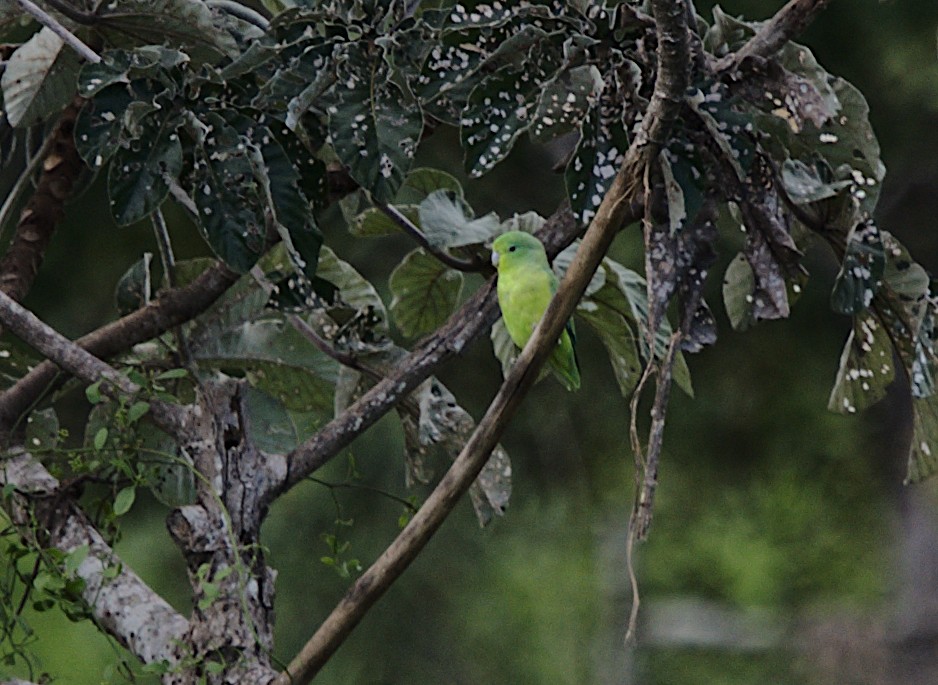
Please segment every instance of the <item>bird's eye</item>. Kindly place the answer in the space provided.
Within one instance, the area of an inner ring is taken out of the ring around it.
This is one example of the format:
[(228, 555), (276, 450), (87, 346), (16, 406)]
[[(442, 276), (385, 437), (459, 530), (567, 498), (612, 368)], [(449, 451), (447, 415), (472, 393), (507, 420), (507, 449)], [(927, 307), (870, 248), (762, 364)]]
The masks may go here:
[(517, 247), (516, 245), (513, 245), (509, 247), (509, 252), (513, 252), (516, 251)]

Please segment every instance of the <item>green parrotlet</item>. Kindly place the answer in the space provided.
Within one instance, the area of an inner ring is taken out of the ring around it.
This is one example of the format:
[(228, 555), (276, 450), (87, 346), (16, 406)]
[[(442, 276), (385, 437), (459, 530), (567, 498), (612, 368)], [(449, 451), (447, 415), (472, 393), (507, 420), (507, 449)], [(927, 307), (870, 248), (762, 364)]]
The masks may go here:
[[(492, 262), (498, 271), (497, 294), (503, 320), (511, 339), (518, 348), (524, 348), (557, 289), (558, 281), (548, 262), (544, 246), (535, 236), (521, 231), (510, 231), (498, 237), (492, 245)], [(572, 318), (567, 324), (548, 360), (549, 367), (568, 390), (575, 390), (580, 388), (580, 376), (574, 349), (574, 334)]]

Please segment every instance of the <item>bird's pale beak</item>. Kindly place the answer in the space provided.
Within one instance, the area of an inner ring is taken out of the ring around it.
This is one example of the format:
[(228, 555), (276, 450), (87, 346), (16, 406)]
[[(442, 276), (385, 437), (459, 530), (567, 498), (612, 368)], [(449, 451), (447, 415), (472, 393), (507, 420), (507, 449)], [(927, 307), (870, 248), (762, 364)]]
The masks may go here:
[(493, 250), (491, 256), (491, 262), (493, 266), (493, 267), (497, 268), (498, 267), (499, 259), (499, 253)]

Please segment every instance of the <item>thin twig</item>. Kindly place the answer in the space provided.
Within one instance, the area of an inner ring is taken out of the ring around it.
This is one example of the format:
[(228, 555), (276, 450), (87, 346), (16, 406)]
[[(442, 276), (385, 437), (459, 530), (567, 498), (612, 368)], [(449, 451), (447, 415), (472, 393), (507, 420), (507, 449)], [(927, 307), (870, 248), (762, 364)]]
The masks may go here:
[(422, 231), (407, 217), (394, 206), (374, 201), (375, 207), (393, 221), (406, 233), (411, 237), (428, 252), (445, 265), (462, 272), (479, 272), (486, 267), (488, 263), (477, 260), (468, 261), (456, 258), (451, 255), (444, 250), (440, 250), (433, 246)]
[(23, 192), (31, 183), (34, 174), (39, 168), (55, 141), (55, 136), (51, 134), (46, 136), (39, 150), (30, 158), (28, 154), (28, 146), (26, 152), (28, 161), (25, 168), (18, 177), (16, 182), (0, 207), (0, 238), (1, 238), (10, 215), (16, 206)]
[(73, 34), (54, 18), (31, 0), (17, 0), (23, 9), (42, 24), (48, 28), (86, 60), (92, 63), (99, 63), (102, 59), (97, 53)]

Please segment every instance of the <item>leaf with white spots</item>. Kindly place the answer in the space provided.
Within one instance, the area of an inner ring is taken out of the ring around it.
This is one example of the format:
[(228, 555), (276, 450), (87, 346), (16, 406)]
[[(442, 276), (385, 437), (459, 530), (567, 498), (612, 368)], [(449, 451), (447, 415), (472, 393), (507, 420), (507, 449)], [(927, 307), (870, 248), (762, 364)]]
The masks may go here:
[(521, 67), (505, 66), (474, 87), (470, 94), (460, 122), (462, 144), (465, 151), (465, 168), (471, 176), (478, 177), (490, 170), (500, 161), (506, 157), (521, 134), (533, 124), (543, 86), (551, 78), (553, 71), (559, 67), (561, 57), (550, 43), (545, 40), (533, 45)]
[(468, 204), (449, 190), (436, 190), (429, 194), (418, 206), (419, 225), (431, 246), (437, 249), (443, 249), (483, 243), (501, 231), (501, 222), (493, 212), (475, 219)]
[(26, 418), (24, 445), (27, 450), (33, 452), (55, 449), (60, 441), (59, 421), (53, 406), (45, 409), (34, 411)]
[(581, 223), (586, 224), (591, 220), (620, 168), (629, 145), (629, 138), (624, 125), (622, 104), (616, 99), (615, 93), (606, 88), (600, 97), (599, 103), (581, 123), (579, 144), (566, 169), (564, 178), (573, 213)]
[(345, 51), (345, 60), (339, 64), (337, 84), (328, 93), (329, 130), (336, 155), (348, 168), (350, 175), (380, 202), (388, 203), (392, 201), (410, 166), (423, 128), (423, 116), (417, 104), (409, 99), (390, 78), (388, 72), (377, 59), (356, 44)]
[(727, 315), (734, 330), (743, 331), (750, 327), (754, 320), (753, 315), (753, 305), (755, 285), (752, 269), (744, 255), (740, 252), (731, 262), (726, 270), (723, 283), (723, 299)]
[(128, 84), (132, 80), (140, 78), (153, 78), (165, 82), (169, 81), (165, 71), (185, 65), (189, 60), (188, 55), (181, 51), (157, 45), (145, 45), (131, 51), (123, 50), (113, 50), (103, 53), (101, 63), (87, 63), (80, 69), (78, 86), (79, 92), (85, 98), (95, 97), (102, 90), (116, 83)]
[(831, 294), (831, 306), (834, 311), (844, 314), (857, 314), (866, 309), (872, 304), (874, 296), (879, 288), (885, 267), (885, 258), (883, 242), (877, 227), (870, 219), (854, 227), (848, 236), (845, 254)]
[(912, 403), (913, 413), (913, 433), (907, 469), (906, 483), (913, 483), (921, 481), (938, 471), (938, 394), (927, 398), (915, 398)]
[(179, 118), (160, 119), (154, 116), (142, 121), (142, 134), (118, 149), (110, 165), (108, 176), (108, 192), (112, 214), (117, 224), (123, 226), (141, 220), (156, 210), (167, 196), (169, 191), (167, 179), (177, 179), (183, 168), (183, 155), (181, 143), (176, 131), (180, 123)]
[(755, 145), (750, 135), (754, 127), (750, 117), (736, 109), (724, 85), (717, 83), (711, 85), (706, 93), (699, 90), (687, 96), (685, 101), (700, 119), (711, 138), (722, 153), (723, 160), (731, 166), (740, 181), (746, 179), (753, 162), (755, 151)]
[(75, 51), (64, 45), (63, 41), (48, 28), (45, 27), (16, 49), (5, 63), (0, 81), (6, 118), (13, 127), (27, 127), (50, 118), (66, 106), (76, 93), (76, 82), (79, 66), (79, 60)]
[(886, 394), (886, 389), (895, 377), (892, 346), (888, 331), (877, 318), (870, 314), (855, 317), (853, 326), (841, 356), (840, 365), (830, 397), (828, 408), (832, 411), (846, 414), (861, 411), (880, 400)]
[(390, 308), (396, 324), (404, 335), (411, 338), (432, 332), (445, 321), (455, 311), (462, 290), (463, 280), (462, 274), (445, 266), (421, 248), (410, 253), (392, 272), (389, 283), (393, 298)]
[(195, 160), (189, 181), (190, 193), (197, 207), (201, 230), (214, 253), (234, 270), (243, 273), (249, 270), (264, 251), (266, 238), (265, 202), (254, 178), (254, 170), (245, 145), (237, 131), (216, 114), (208, 114), (204, 120), (211, 128), (211, 134), (196, 147)]
[(76, 148), (82, 158), (88, 166), (94, 169), (100, 167), (117, 152), (123, 139), (124, 116), (131, 104), (138, 100), (129, 87), (122, 84), (115, 84), (101, 91), (92, 99), (86, 102), (77, 118), (74, 132)]
[(578, 128), (580, 123), (594, 106), (603, 88), (602, 75), (594, 65), (584, 65), (560, 72), (542, 91), (534, 116), (534, 122), (529, 131), (534, 140), (545, 142)]

